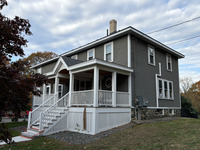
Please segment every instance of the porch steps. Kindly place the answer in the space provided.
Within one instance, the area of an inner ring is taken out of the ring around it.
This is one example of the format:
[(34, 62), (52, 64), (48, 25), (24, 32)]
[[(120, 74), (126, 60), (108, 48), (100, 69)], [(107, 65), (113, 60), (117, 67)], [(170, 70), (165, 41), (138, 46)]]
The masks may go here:
[(57, 121), (58, 121), (68, 112), (68, 108), (66, 107), (67, 108), (60, 107), (62, 108), (56, 107), (50, 112), (47, 113), (49, 114), (45, 114), (42, 120), (43, 128), (41, 132), (39, 129), (40, 124), (39, 121), (37, 122), (32, 126), (25, 132), (22, 132), (21, 135), (29, 138), (34, 138), (32, 137), (38, 136), (47, 132), (55, 125)]

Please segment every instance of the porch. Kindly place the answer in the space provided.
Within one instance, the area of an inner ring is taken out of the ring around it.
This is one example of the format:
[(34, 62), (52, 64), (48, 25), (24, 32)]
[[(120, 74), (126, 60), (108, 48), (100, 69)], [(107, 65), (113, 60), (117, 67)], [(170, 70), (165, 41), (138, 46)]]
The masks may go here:
[(109, 71), (101, 69), (101, 67), (93, 67), (95, 68), (86, 69), (78, 71), (73, 72), (72, 70), (70, 73), (65, 69), (60, 71), (56, 76), (49, 76), (50, 83), (48, 85), (44, 85), (39, 89), (43, 91), (43, 94), (40, 96), (33, 96), (33, 106), (36, 107), (40, 105), (44, 102), (46, 102), (44, 106), (49, 107), (65, 94), (69, 92), (69, 100), (67, 105), (70, 107), (84, 107), (82, 106), (91, 107), (131, 107), (131, 84), (130, 86), (131, 80), (130, 73), (125, 73), (114, 71)]

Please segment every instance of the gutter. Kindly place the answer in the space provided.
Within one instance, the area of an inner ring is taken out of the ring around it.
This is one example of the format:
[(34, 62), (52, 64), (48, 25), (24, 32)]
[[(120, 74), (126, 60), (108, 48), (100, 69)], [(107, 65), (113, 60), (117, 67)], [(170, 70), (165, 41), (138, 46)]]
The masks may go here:
[(155, 78), (156, 88), (156, 107), (159, 108), (158, 95), (158, 79), (157, 81), (158, 77), (161, 77), (161, 64), (159, 61), (159, 74), (155, 74)]

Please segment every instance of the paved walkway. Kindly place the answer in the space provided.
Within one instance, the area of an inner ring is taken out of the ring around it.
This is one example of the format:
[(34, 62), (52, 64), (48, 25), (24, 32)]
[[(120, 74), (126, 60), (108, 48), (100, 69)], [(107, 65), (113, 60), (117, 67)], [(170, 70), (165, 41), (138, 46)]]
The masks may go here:
[[(25, 137), (19, 136), (15, 136), (17, 137), (13, 137), (12, 140), (17, 143), (17, 142), (21, 142), (33, 140)], [(4, 142), (0, 142), (0, 146), (1, 145), (7, 144)]]

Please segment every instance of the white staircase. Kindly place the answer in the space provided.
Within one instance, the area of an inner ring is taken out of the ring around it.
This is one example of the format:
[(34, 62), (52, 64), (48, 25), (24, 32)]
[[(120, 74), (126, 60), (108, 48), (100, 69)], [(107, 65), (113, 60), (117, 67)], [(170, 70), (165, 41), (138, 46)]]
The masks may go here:
[(29, 112), (28, 127), (26, 132), (22, 132), (21, 135), (30, 138), (32, 138), (39, 135), (47, 133), (51, 128), (55, 126), (57, 122), (61, 120), (68, 112), (68, 92), (67, 94), (58, 100), (57, 100), (51, 105), (44, 110), (42, 112), (41, 109), (43, 108), (53, 99), (55, 100), (57, 96), (57, 94), (51, 97), (34, 110), (31, 112)]

